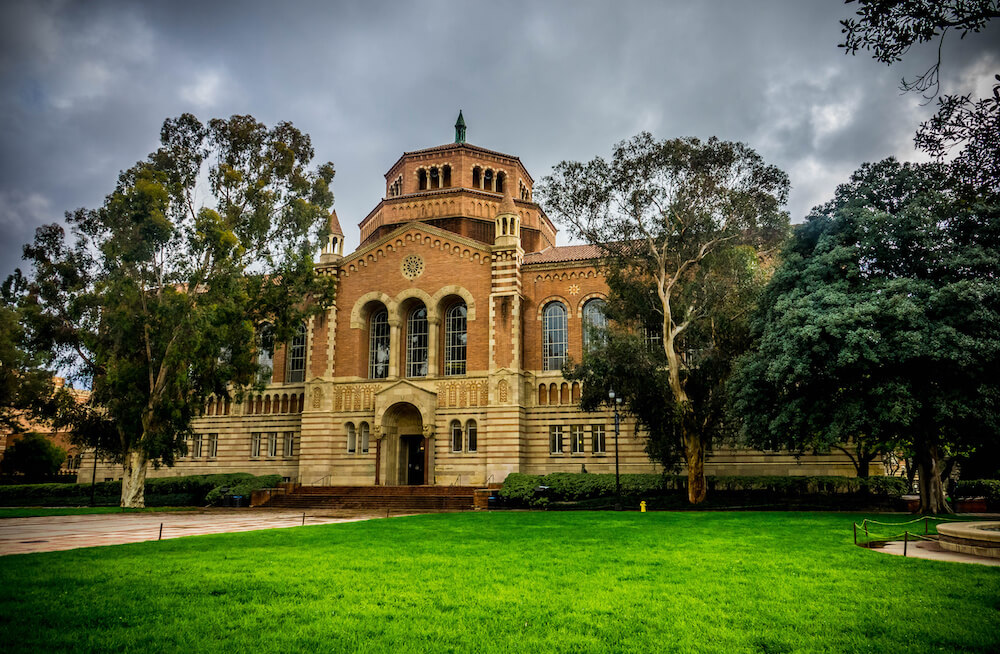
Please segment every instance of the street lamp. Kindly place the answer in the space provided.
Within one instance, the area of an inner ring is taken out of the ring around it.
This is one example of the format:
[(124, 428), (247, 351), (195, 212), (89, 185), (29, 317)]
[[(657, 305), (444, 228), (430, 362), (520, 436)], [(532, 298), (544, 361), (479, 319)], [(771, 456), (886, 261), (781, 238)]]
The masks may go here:
[(619, 407), (622, 402), (621, 397), (617, 397), (612, 388), (608, 393), (609, 401), (613, 405), (614, 413), (615, 441), (615, 464), (616, 486), (616, 499), (615, 510), (621, 511), (621, 493), (619, 463), (619, 449), (618, 442), (620, 418), (619, 417)]

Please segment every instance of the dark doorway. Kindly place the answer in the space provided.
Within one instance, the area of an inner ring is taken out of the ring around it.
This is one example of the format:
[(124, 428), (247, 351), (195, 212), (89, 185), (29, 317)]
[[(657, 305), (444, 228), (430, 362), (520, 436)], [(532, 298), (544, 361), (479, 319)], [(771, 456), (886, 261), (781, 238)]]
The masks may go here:
[(421, 485), (425, 484), (425, 453), (424, 438), (419, 435), (402, 435), (401, 440), (406, 452), (407, 471), (406, 480), (407, 485)]

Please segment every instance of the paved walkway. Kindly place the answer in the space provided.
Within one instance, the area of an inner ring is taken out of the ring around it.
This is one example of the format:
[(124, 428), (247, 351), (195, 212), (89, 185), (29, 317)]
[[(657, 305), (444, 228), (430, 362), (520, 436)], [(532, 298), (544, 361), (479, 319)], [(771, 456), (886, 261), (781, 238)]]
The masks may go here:
[[(943, 549), (936, 541), (925, 541), (920, 540), (909, 542), (906, 547), (906, 557), (965, 563), (972, 563), (990, 566), (1000, 566), (1000, 559), (994, 558), (977, 556)], [(904, 541), (893, 541), (880, 548), (872, 548), (875, 551), (902, 556), (904, 552)]]
[(197, 511), (94, 514), (0, 519), (0, 555), (65, 550), (83, 547), (119, 544), (176, 538), (187, 536), (301, 526), (305, 515), (304, 525), (327, 524), (358, 521), (387, 516), (385, 512), (309, 509), (302, 511), (257, 508), (253, 509), (206, 509)]

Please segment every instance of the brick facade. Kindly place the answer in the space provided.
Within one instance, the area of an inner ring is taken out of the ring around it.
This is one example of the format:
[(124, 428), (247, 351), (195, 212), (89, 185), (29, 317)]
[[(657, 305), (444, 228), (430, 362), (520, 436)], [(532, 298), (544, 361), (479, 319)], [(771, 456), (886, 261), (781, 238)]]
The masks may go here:
[[(567, 382), (558, 370), (543, 370), (544, 310), (554, 302), (564, 306), (567, 355), (579, 361), (583, 351), (583, 309), (586, 302), (603, 297), (607, 288), (591, 247), (555, 247), (555, 228), (532, 198), (533, 181), (518, 158), (462, 142), (402, 154), (386, 175), (386, 195), (361, 222), (361, 246), (344, 257), (343, 236), (335, 212), (331, 217), (331, 238), (316, 272), (339, 277), (336, 305), (311, 320), (305, 332), (305, 365), (299, 381), (293, 381), (290, 345), (276, 347), (272, 383), (240, 404), (213, 401), (194, 425), (202, 442), (171, 469), (150, 470), (150, 476), (233, 471), (280, 475), (307, 485), (406, 484), (468, 485), (502, 481), (510, 472), (614, 472), (614, 422), (611, 412), (584, 413), (578, 408), (579, 384)], [(841, 456), (792, 457), (788, 455), (726, 450), (709, 457), (705, 470), (710, 474), (854, 474), (848, 459)], [(653, 472), (659, 469), (647, 459), (632, 422), (625, 420), (619, 442), (622, 472)], [(465, 371), (457, 370), (446, 356), (449, 312), (465, 304)], [(426, 349), (419, 320), (412, 335), (407, 320), (422, 309), (426, 317)], [(120, 469), (98, 465), (97, 480), (121, 477)], [(371, 351), (389, 353), (371, 366)], [(407, 347), (413, 347), (413, 368), (408, 366)]]

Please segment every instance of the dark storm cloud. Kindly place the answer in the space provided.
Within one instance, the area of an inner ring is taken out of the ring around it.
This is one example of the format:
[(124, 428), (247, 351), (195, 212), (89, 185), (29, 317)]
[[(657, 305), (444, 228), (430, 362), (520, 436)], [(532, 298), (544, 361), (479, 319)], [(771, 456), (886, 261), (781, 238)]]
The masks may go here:
[[(64, 210), (99, 204), (122, 170), (154, 150), (161, 120), (189, 110), (203, 119), (247, 112), (269, 124), (288, 119), (312, 136), (318, 161), (335, 161), (337, 208), (351, 245), (358, 243), (356, 225), (378, 201), (384, 190), (383, 173), (403, 151), (449, 142), (458, 108), (465, 109), (470, 142), (520, 156), (537, 181), (559, 160), (607, 155), (613, 143), (645, 129), (660, 137), (690, 135), (745, 140), (790, 174), (794, 186), (789, 209), (797, 221), (862, 162), (892, 155), (913, 159), (912, 132), (934, 109), (896, 91), (899, 76), (917, 72), (930, 63), (930, 51), (913, 51), (902, 65), (888, 69), (865, 56), (846, 57), (836, 46), (840, 39), (838, 20), (852, 11), (836, 1), (809, 2), (619, 2), (225, 3), (7, 2), (0, 5), (0, 235), (0, 276), (17, 266), (21, 247), (38, 224), (59, 220)], [(1000, 66), (999, 25), (991, 32), (946, 46), (945, 79), (954, 84), (986, 83)]]

